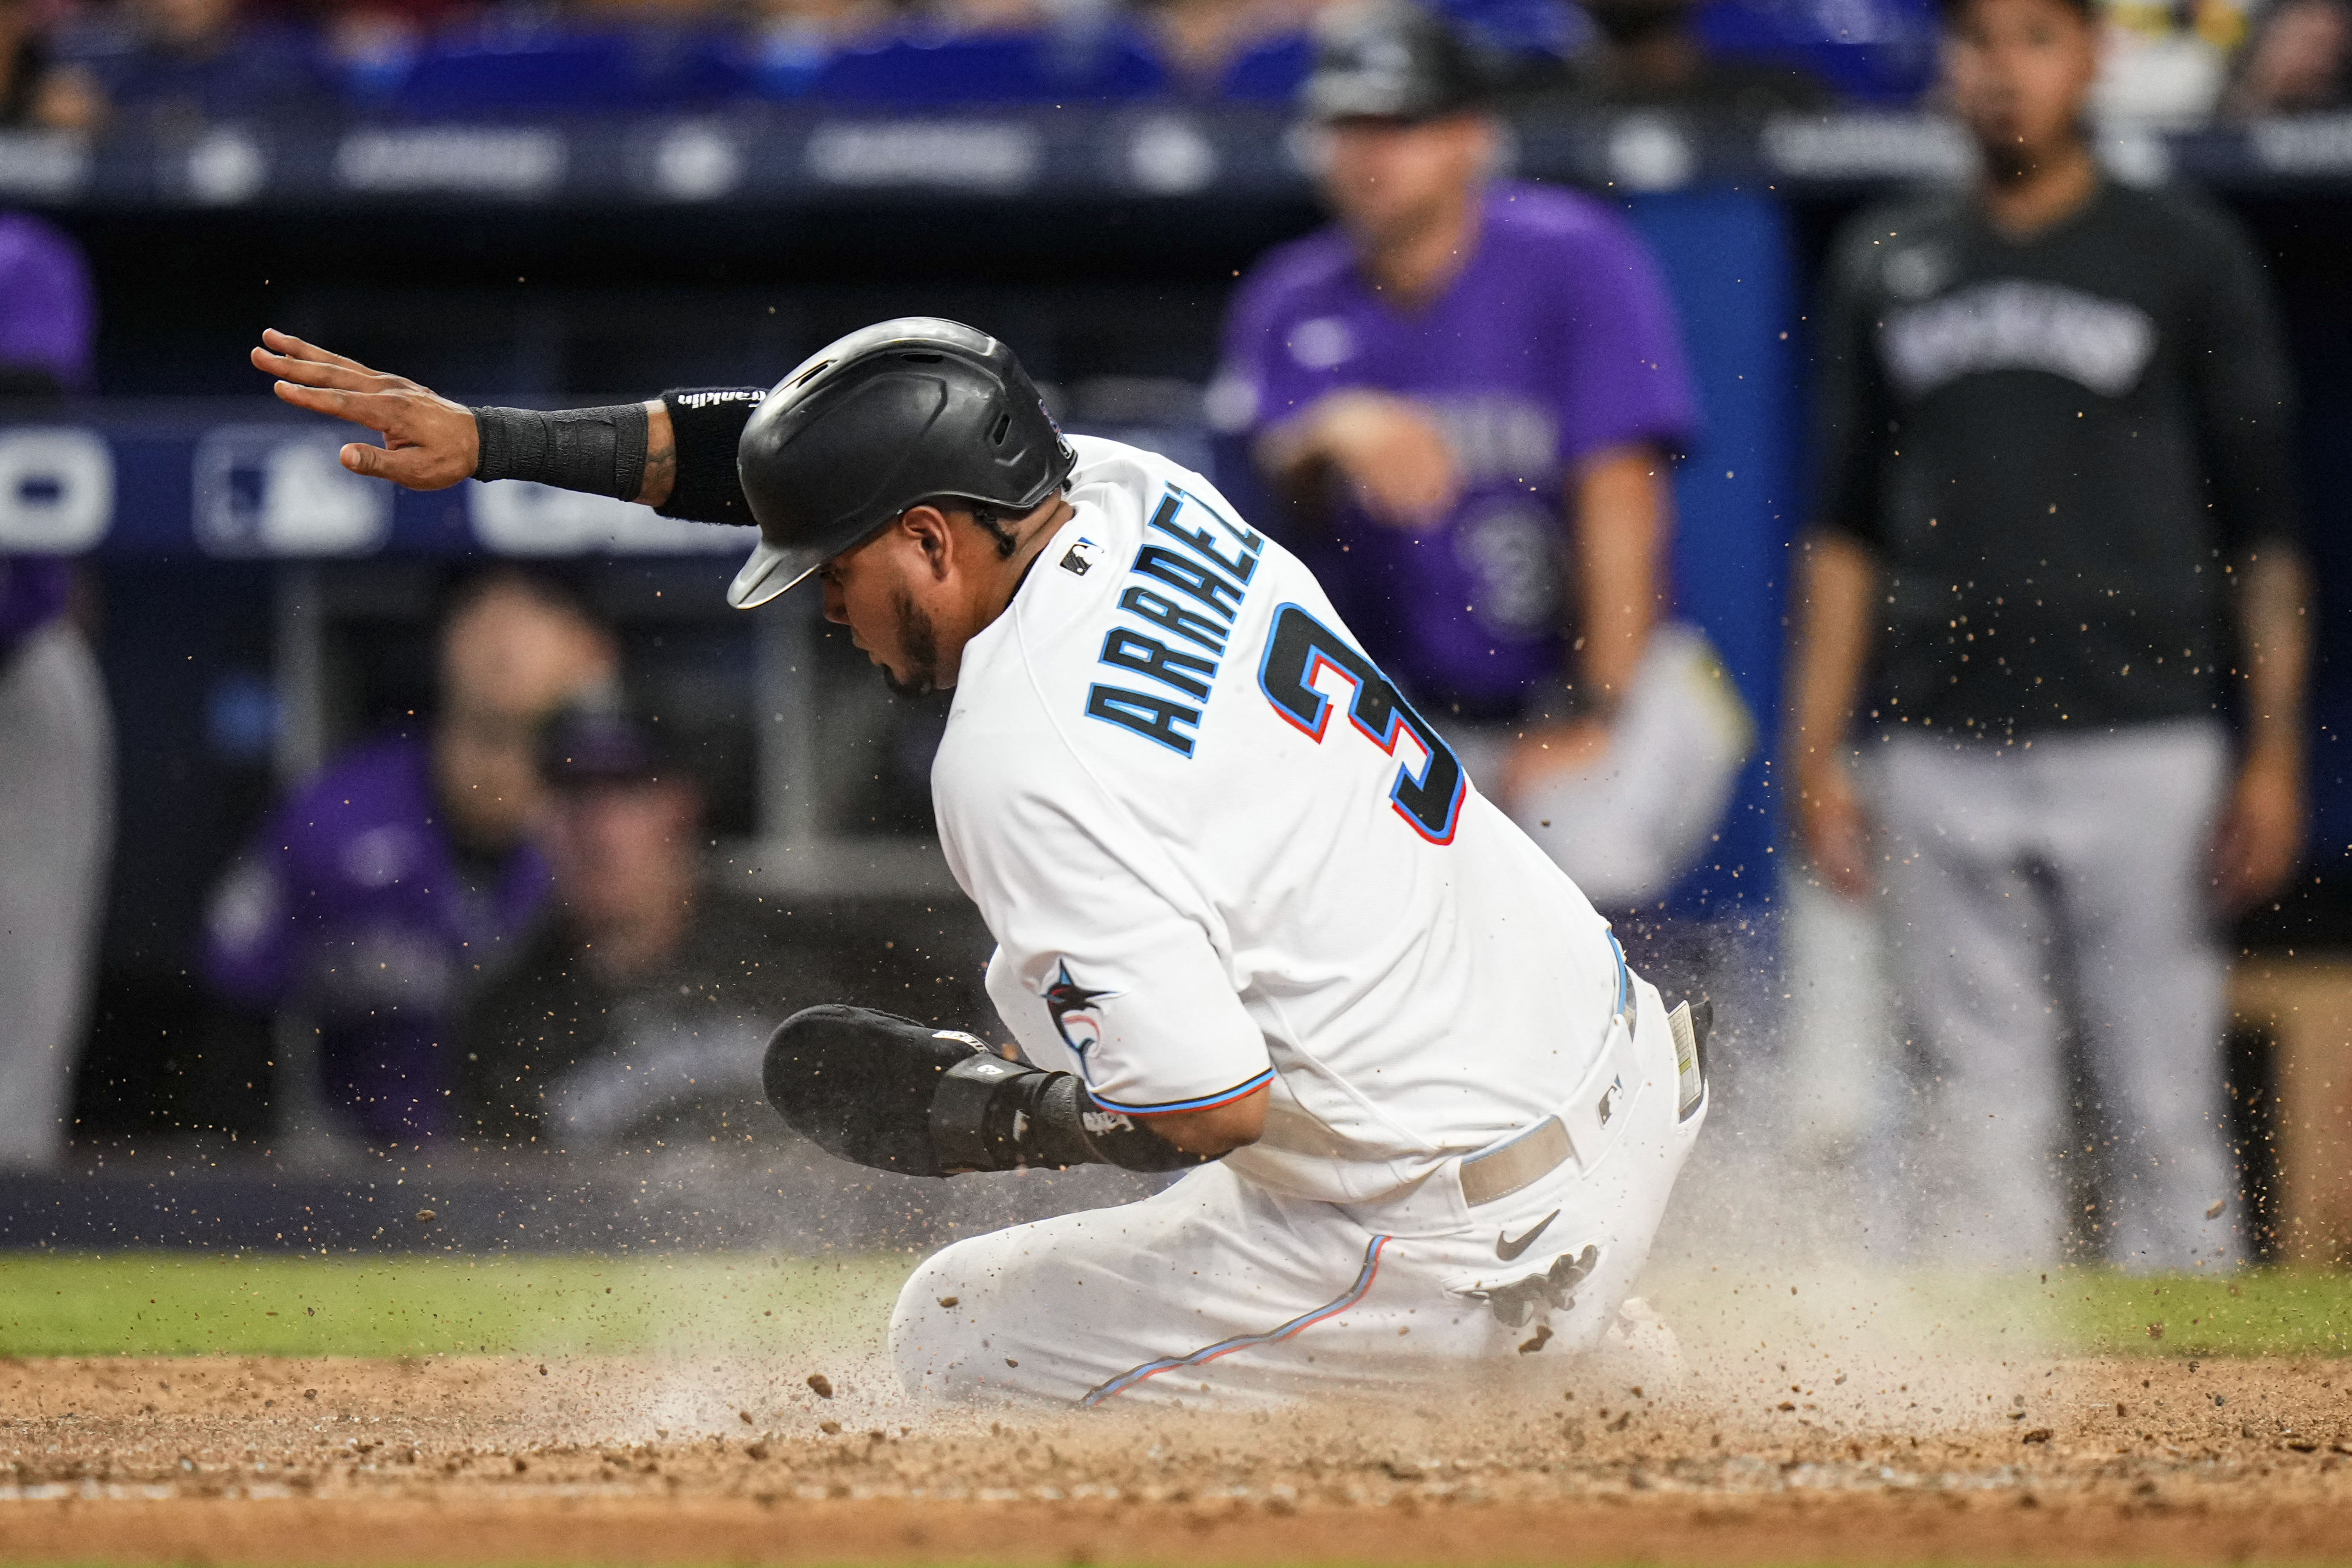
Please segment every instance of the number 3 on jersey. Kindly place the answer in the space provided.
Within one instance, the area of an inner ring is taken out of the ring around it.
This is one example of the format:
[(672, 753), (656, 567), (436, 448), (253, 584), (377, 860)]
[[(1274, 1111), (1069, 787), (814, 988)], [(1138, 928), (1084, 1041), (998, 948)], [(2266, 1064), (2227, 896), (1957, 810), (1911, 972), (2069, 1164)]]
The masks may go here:
[(1409, 762), (1401, 766), (1390, 797), (1399, 813), (1424, 838), (1442, 846), (1452, 841), (1466, 786), (1458, 759), (1368, 657), (1332, 629), (1293, 602), (1277, 608), (1259, 674), (1261, 687), (1279, 715), (1319, 744), (1323, 739), (1332, 701), (1316, 685), (1327, 670), (1344, 678), (1353, 688), (1348, 712), (1357, 729), (1392, 756), (1401, 732), (1410, 736), (1425, 758), (1417, 776)]

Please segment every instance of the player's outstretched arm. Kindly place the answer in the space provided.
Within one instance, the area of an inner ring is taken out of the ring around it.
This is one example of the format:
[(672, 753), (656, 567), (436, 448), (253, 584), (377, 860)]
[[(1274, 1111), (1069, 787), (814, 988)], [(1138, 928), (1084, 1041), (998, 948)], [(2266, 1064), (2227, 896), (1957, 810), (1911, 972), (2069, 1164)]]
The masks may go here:
[(383, 444), (352, 443), (341, 449), (341, 461), (351, 471), (423, 491), (445, 488), (467, 478), (523, 478), (661, 507), (670, 500), (677, 482), (677, 454), (671, 413), (665, 401), (551, 413), (462, 405), (405, 378), (380, 371), (273, 328), (250, 356), (257, 368), (278, 378), (274, 391), (282, 401), (376, 431)]
[(1254, 1140), (1263, 1123), (1263, 1091), (1255, 1096), (1255, 1128), (1192, 1129), (1184, 1143), (1164, 1137), (1150, 1124), (1096, 1106), (1073, 1074), (1048, 1072), (994, 1055), (971, 1037), (867, 1009), (823, 1005), (796, 1013), (772, 1036), (763, 1064), (763, 1085), (769, 1101), (793, 1129), (836, 1156), (880, 1169), (927, 1176), (1103, 1163), (1150, 1173), (1193, 1166)]

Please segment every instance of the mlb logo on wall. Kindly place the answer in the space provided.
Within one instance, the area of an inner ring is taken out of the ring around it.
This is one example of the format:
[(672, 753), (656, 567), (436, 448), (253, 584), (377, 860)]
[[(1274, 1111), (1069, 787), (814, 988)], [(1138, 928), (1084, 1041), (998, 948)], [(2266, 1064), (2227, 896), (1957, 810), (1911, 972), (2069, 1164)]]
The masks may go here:
[(222, 557), (350, 557), (373, 554), (384, 545), (392, 527), (393, 486), (352, 474), (340, 464), (341, 435), (278, 426), (226, 426), (208, 431), (195, 450), (193, 473), (194, 524), (198, 542), (207, 554)]

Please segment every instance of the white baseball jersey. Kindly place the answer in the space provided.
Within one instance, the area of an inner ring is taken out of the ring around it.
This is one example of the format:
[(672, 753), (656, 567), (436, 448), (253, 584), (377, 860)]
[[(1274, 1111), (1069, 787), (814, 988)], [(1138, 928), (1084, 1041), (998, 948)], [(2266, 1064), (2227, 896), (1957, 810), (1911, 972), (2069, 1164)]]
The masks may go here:
[(1599, 1056), (1621, 982), (1606, 925), (1569, 879), (1466, 779), (1441, 737), (1385, 678), (1296, 557), (1252, 529), (1202, 477), (1150, 452), (1080, 436), (1069, 496), (1076, 513), (1046, 547), (1004, 613), (967, 645), (932, 784), (948, 862), (999, 943), (987, 979), (995, 1004), (1031, 1061), (1079, 1073), (1100, 1107), (1139, 1116), (1213, 1106), (1272, 1084), (1265, 1136), (1224, 1159), (1234, 1173), (1278, 1192), (1339, 1203), (1373, 1200), (1555, 1111)]

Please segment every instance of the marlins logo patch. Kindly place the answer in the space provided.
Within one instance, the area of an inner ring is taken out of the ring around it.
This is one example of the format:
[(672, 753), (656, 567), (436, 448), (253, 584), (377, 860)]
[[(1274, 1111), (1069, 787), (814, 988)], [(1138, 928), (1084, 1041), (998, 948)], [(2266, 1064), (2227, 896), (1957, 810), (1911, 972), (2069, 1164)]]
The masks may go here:
[(1063, 1042), (1077, 1059), (1083, 1071), (1087, 1071), (1087, 1054), (1101, 1037), (1101, 1022), (1094, 1004), (1123, 994), (1115, 990), (1086, 988), (1072, 976), (1066, 959), (1059, 964), (1055, 977), (1043, 994), (1050, 1019)]

